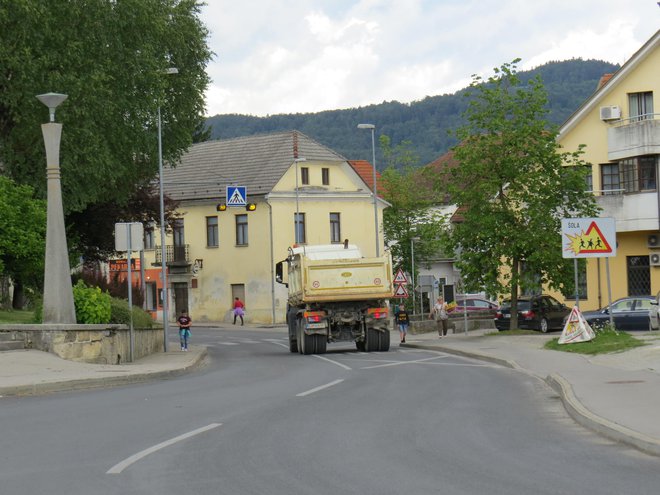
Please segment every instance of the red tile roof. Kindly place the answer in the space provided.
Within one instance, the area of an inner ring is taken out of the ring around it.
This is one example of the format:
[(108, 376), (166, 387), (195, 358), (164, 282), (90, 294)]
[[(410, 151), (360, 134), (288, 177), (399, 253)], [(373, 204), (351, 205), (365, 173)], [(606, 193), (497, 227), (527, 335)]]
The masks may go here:
[[(363, 180), (366, 183), (370, 190), (373, 190), (373, 167), (369, 161), (365, 160), (348, 160), (348, 162), (352, 167), (355, 171)], [(377, 183), (377, 189), (379, 189), (380, 181), (381, 177), (380, 173), (376, 171)]]

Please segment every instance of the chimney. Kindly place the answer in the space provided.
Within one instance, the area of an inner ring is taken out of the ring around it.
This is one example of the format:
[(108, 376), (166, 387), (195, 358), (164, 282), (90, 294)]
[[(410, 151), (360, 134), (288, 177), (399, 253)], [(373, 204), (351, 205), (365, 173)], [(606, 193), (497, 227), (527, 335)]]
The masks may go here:
[(598, 83), (597, 90), (602, 88), (612, 77), (614, 75), (611, 73), (607, 73), (609, 74), (604, 74), (600, 79)]
[(293, 145), (293, 155), (294, 159), (295, 159), (299, 158), (298, 149), (298, 134), (296, 130), (292, 131)]

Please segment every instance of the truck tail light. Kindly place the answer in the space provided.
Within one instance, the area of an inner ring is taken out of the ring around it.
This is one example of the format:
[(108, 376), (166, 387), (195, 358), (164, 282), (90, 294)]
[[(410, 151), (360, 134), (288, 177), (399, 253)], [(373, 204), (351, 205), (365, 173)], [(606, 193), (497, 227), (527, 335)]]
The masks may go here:
[(368, 315), (375, 319), (384, 319), (388, 317), (389, 313), (389, 312), (388, 308), (369, 308), (367, 312)]
[(326, 312), (322, 311), (308, 311), (304, 312), (304, 318), (305, 318), (307, 322), (311, 323), (315, 323), (322, 322), (326, 317)]

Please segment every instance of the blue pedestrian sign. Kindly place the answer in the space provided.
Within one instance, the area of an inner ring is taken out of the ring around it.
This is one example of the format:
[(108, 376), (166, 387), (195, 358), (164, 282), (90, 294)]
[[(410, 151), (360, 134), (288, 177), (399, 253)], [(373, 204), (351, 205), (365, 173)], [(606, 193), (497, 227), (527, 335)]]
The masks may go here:
[(243, 207), (247, 205), (247, 195), (246, 186), (227, 186), (226, 189), (227, 206), (232, 207)]

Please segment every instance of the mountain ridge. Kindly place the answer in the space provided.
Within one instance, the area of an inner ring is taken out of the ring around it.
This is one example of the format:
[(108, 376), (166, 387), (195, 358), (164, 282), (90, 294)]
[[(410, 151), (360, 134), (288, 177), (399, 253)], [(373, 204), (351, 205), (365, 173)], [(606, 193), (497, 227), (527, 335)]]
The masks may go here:
[[(239, 114), (222, 114), (207, 118), (206, 123), (210, 128), (211, 139), (223, 139), (297, 129), (349, 159), (371, 159), (371, 144), (369, 134), (356, 128), (358, 123), (371, 123), (376, 125), (376, 134), (389, 136), (393, 145), (410, 140), (413, 149), (419, 157), (419, 165), (427, 164), (441, 156), (455, 144), (455, 139), (448, 133), (462, 123), (461, 116), (467, 105), (467, 100), (463, 96), (468, 88), (464, 88), (454, 93), (431, 96), (408, 103), (402, 103), (395, 100), (357, 107), (308, 113), (279, 114), (262, 117)], [(528, 71), (520, 71), (518, 75), (524, 83), (537, 75), (541, 76), (548, 94), (548, 122), (560, 126), (596, 89), (601, 77), (606, 74), (615, 72), (620, 66), (608, 62), (596, 60), (570, 59), (572, 60), (549, 62)], [(382, 163), (382, 158), (377, 150), (376, 164)]]

